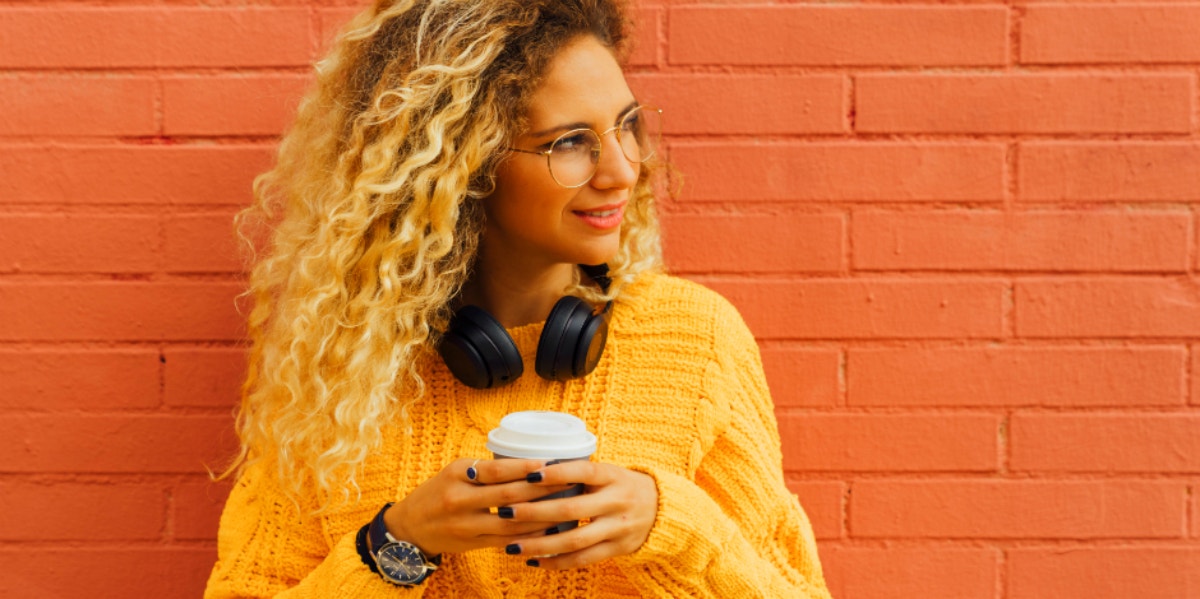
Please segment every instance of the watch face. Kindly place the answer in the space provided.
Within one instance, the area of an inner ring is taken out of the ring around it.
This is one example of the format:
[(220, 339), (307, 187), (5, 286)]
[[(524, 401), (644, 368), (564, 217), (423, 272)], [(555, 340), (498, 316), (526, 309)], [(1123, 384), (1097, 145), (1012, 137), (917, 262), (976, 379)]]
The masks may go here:
[(383, 575), (398, 583), (405, 584), (413, 584), (421, 580), (426, 571), (425, 561), (417, 548), (407, 543), (388, 543), (379, 549), (378, 562)]

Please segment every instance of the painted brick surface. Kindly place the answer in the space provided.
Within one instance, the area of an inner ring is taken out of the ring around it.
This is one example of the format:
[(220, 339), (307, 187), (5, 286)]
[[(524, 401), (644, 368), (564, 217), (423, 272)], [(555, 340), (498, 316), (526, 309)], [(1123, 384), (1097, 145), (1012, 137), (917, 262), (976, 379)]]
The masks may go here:
[[(999, 575), (999, 551), (984, 549), (923, 548), (917, 549), (839, 548), (827, 552), (826, 574), (833, 597), (848, 599), (908, 599), (914, 597), (949, 599), (968, 597), (988, 597), (994, 595)], [(871, 572), (871, 576), (864, 576), (862, 572)]]
[(1145, 547), (1087, 548), (1071, 551), (1031, 548), (1012, 551), (1007, 567), (1010, 596), (1051, 599), (1081, 599), (1089, 597), (1140, 597), (1163, 599), (1193, 596), (1200, 585), (1200, 549), (1151, 545)]
[(1142, 346), (1136, 347), (1012, 346), (1007, 347), (951, 348), (904, 348), (852, 349), (847, 356), (848, 405), (885, 407), (938, 406), (1055, 406), (1083, 408), (1101, 406), (1128, 407), (1181, 406), (1187, 402), (1183, 379), (1186, 369), (1186, 347)]
[[(857, 78), (858, 122), (860, 131), (882, 133), (1060, 133), (1188, 133), (1192, 127), (1194, 77), (1190, 74), (1099, 75), (1067, 73), (1063, 74), (977, 75), (943, 75), (869, 74)], [(1144, 111), (1146, 105), (1157, 106), (1158, 110)]]
[[(659, 202), (669, 270), (711, 286), (733, 301), (761, 342), (762, 364), (776, 404), (786, 481), (813, 523), (831, 589), (837, 599), (950, 598), (1200, 597), (1200, 340), (1200, 2), (1180, 1), (990, 0), (837, 3), (718, 0), (638, 0), (628, 79), (639, 100), (665, 109), (666, 154), (679, 170), (680, 195)], [(0, 561), (0, 597), (198, 597), (214, 559), (217, 519), (230, 483), (208, 483), (206, 469), (223, 466), (233, 448), (232, 418), (244, 370), (243, 325), (234, 301), (246, 278), (230, 218), (251, 200), (250, 183), (266, 168), (322, 53), (364, 0), (16, 0), (0, 5)]]
[(835, 482), (817, 482), (789, 481), (788, 486), (797, 496), (812, 524), (814, 532), (819, 539), (836, 539), (844, 536), (844, 498), (846, 489), (844, 484)]

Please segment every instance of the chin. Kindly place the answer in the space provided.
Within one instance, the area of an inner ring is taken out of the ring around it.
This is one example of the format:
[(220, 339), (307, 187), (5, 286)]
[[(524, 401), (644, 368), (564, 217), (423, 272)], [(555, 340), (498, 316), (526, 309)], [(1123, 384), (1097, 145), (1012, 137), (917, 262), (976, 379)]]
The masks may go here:
[(604, 263), (609, 263), (619, 252), (620, 247), (619, 242), (619, 238), (611, 243), (595, 244), (580, 248), (582, 251), (576, 253), (573, 262), (577, 264), (581, 264), (594, 265)]

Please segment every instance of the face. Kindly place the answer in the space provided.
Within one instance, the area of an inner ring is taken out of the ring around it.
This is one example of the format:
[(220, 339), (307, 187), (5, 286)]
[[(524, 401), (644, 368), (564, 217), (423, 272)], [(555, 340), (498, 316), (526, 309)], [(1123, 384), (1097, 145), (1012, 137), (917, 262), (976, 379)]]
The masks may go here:
[[(487, 223), (480, 251), (538, 268), (558, 264), (598, 264), (610, 260), (618, 251), (622, 218), (641, 167), (623, 156), (614, 130), (603, 136), (601, 155), (592, 180), (578, 188), (564, 188), (551, 177), (545, 156), (515, 152), (498, 167), (495, 193), (484, 201)], [(545, 151), (558, 136), (572, 129), (588, 127), (599, 133), (614, 127), (636, 102), (611, 51), (592, 36), (584, 36), (564, 47), (551, 63), (542, 84), (530, 98), (526, 131), (511, 142), (515, 149)]]

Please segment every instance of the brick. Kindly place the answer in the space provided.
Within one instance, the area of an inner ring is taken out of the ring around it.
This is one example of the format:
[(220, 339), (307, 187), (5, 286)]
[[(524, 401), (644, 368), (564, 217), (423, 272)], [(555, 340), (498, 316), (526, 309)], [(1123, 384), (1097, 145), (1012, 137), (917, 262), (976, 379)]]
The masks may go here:
[(628, 77), (628, 82), (641, 102), (663, 108), (663, 129), (666, 134), (750, 134), (779, 135), (793, 133), (842, 133), (847, 131), (846, 79), (839, 75), (714, 75), (692, 74), (680, 75), (636, 74)]
[(1189, 489), (1189, 493), (1192, 503), (1190, 510), (1191, 530), (1190, 534), (1192, 539), (1196, 539), (1200, 538), (1200, 485), (1194, 483)]
[(0, 203), (50, 204), (55, 203), (78, 204), (247, 204), (252, 197), (251, 186), (254, 177), (271, 166), (273, 148), (265, 145), (177, 146), (142, 146), (100, 145), (40, 146), (0, 145), (0, 163), (5, 165), (5, 177), (0, 177)]
[(739, 309), (751, 328), (759, 339), (802, 338), (989, 338), (1002, 336), (1002, 284), (990, 281), (858, 279), (854, 280), (744, 281), (709, 279), (704, 282), (732, 301)]
[(824, 551), (821, 556), (827, 582), (832, 595), (841, 599), (910, 599), (914, 597), (933, 599), (994, 598), (999, 576), (1000, 553), (994, 549), (974, 548), (869, 548), (835, 547)]
[(89, 545), (85, 547), (45, 548), (10, 546), (0, 550), (0, 558), (5, 564), (6, 575), (0, 578), (0, 597), (88, 597), (92, 599), (127, 599), (132, 593), (144, 597), (200, 597), (216, 558), (216, 548), (200, 547), (165, 547), (161, 546), (137, 547)]
[(0, 472), (37, 473), (41, 472), (76, 473), (204, 473), (207, 466), (215, 469), (223, 466), (234, 450), (236, 440), (230, 416), (174, 415), (55, 415), (0, 416)]
[(1013, 471), (1192, 473), (1200, 473), (1200, 415), (1184, 414), (1039, 414), (1017, 413), (1011, 417), (1009, 429), (1010, 467)]
[(669, 155), (687, 179), (681, 196), (684, 201), (926, 201), (1000, 202), (1004, 196), (1004, 147), (998, 144), (979, 143), (878, 142), (787, 143), (694, 142), (673, 144)]
[(173, 538), (181, 540), (216, 540), (219, 519), (232, 485), (228, 481), (214, 482), (183, 482), (172, 490), (172, 512)]
[(155, 485), (139, 483), (114, 483), (102, 484), (59, 482), (52, 483), (0, 482), (0, 539), (7, 541), (52, 541), (75, 540), (83, 541), (156, 540), (161, 537), (165, 515), (163, 490)]
[(61, 214), (57, 215), (0, 215), (0, 272), (101, 272), (112, 273), (151, 272), (159, 266), (159, 228), (156, 219), (148, 216), (106, 216)]
[(151, 408), (159, 405), (159, 360), (157, 351), (140, 349), (119, 349), (55, 350), (51, 349), (19, 350), (0, 350), (0, 410), (46, 410), (50, 411), (135, 408)]
[(657, 63), (660, 43), (659, 32), (662, 28), (662, 22), (665, 12), (656, 8), (637, 8), (632, 11), (633, 31), (630, 37), (631, 50), (627, 62), (630, 66), (649, 66)]
[(1017, 200), (1024, 202), (1099, 201), (1200, 201), (1200, 144), (1186, 142), (1031, 142), (1021, 144), (1017, 153), (1018, 189)]
[(1015, 286), (1016, 332), (1023, 337), (1200, 337), (1200, 282), (1190, 278), (1120, 277), (1115, 278), (1057, 279), (1032, 279), (1018, 281)]
[(1001, 65), (1006, 62), (1008, 27), (1007, 11), (1003, 7), (805, 6), (754, 6), (750, 7), (687, 7), (671, 9), (668, 42), (670, 63), (676, 64), (761, 65), (876, 65), (882, 66)]
[(1111, 347), (1037, 347), (1001, 346), (977, 348), (914, 348), (850, 349), (847, 358), (848, 405), (855, 406), (1153, 406), (1182, 405), (1186, 402), (1183, 387), (1185, 352), (1182, 348), (1165, 346)]
[(1184, 486), (1180, 483), (1165, 481), (1143, 482), (1107, 481), (992, 481), (970, 480), (944, 481), (881, 481), (861, 480), (851, 485), (850, 532), (853, 537), (995, 539), (1049, 538), (1060, 539), (1179, 538), (1184, 531)]
[(839, 369), (840, 354), (839, 350), (767, 347), (761, 351), (763, 365), (775, 404), (777, 408), (798, 407), (827, 407), (837, 405), (840, 396)]
[(241, 396), (240, 387), (245, 376), (246, 360), (244, 349), (180, 349), (171, 348), (164, 351), (165, 365), (164, 395), (166, 404), (172, 406), (212, 407), (228, 408), (237, 404)]
[(838, 214), (671, 214), (662, 217), (665, 257), (673, 272), (839, 272), (842, 264), (844, 217)]
[[(811, 481), (789, 480), (786, 486), (797, 495), (802, 508), (809, 519), (817, 539), (832, 539), (844, 537), (844, 500), (846, 484), (835, 481)], [(785, 455), (785, 465), (788, 460)]]
[(990, 211), (917, 212), (866, 212), (853, 214), (851, 230), (854, 268), (861, 270), (989, 270), (1104, 271), (1184, 271), (1188, 268), (1190, 213), (1178, 211), (1100, 212), (1039, 212), (1005, 213)]
[(214, 213), (179, 214), (167, 217), (164, 226), (165, 237), (164, 252), (164, 261), (169, 272), (244, 272), (243, 264), (238, 252), (240, 241), (235, 237), (232, 212)]
[(206, 75), (202, 76), (181, 76), (166, 78), (163, 82), (164, 131), (171, 135), (280, 135), (292, 119), (311, 78), (299, 75)]
[(1200, 63), (1200, 44), (1196, 44), (1196, 32), (1200, 30), (1200, 7), (1194, 4), (1137, 6), (1125, 5), (1111, 6), (1088, 6), (1054, 4), (1027, 6), (1021, 21), (1020, 62), (1034, 64), (1124, 63)]
[(242, 285), (220, 282), (190, 283), (95, 282), (91, 283), (0, 283), (0, 321), (6, 324), (0, 331), (0, 341), (34, 341), (97, 340), (101, 341), (140, 340), (225, 340), (240, 339), (242, 335), (241, 319), (234, 307), (234, 298), (242, 289)]
[(1008, 550), (1007, 571), (1008, 596), (1017, 599), (1088, 599), (1099, 597), (1137, 597), (1141, 599), (1173, 599), (1193, 596), (1200, 585), (1200, 550), (1195, 547), (1138, 546), (1126, 547), (1017, 548)]
[(876, 133), (925, 132), (934, 133), (1188, 133), (1191, 129), (1193, 76), (1185, 74), (1056, 74), (948, 75), (870, 74), (856, 77), (857, 131)]
[(334, 42), (341, 31), (359, 11), (352, 7), (332, 7), (328, 8), (316, 8), (315, 12), (317, 24), (318, 52), (321, 56), (332, 48)]
[(94, 76), (76, 75), (18, 75), (0, 78), (0, 136), (31, 136), (46, 135), (66, 137), (112, 135), (134, 136), (156, 134), (157, 128), (155, 109), (155, 82), (149, 77), (117, 75)]
[(5, 39), (5, 51), (0, 57), (0, 67), (13, 68), (246, 67), (299, 66), (311, 63), (308, 10), (301, 8), (260, 8), (241, 6), (236, 8), (186, 7), (98, 7), (57, 6), (50, 8), (0, 8), (0, 38)]
[(784, 452), (791, 457), (789, 467), (805, 471), (873, 472), (994, 471), (999, 467), (999, 418), (994, 415), (931, 415), (799, 414), (781, 416), (779, 423)]
[(1200, 346), (1191, 345), (1191, 360), (1190, 379), (1191, 383), (1190, 394), (1190, 405), (1200, 405)]

